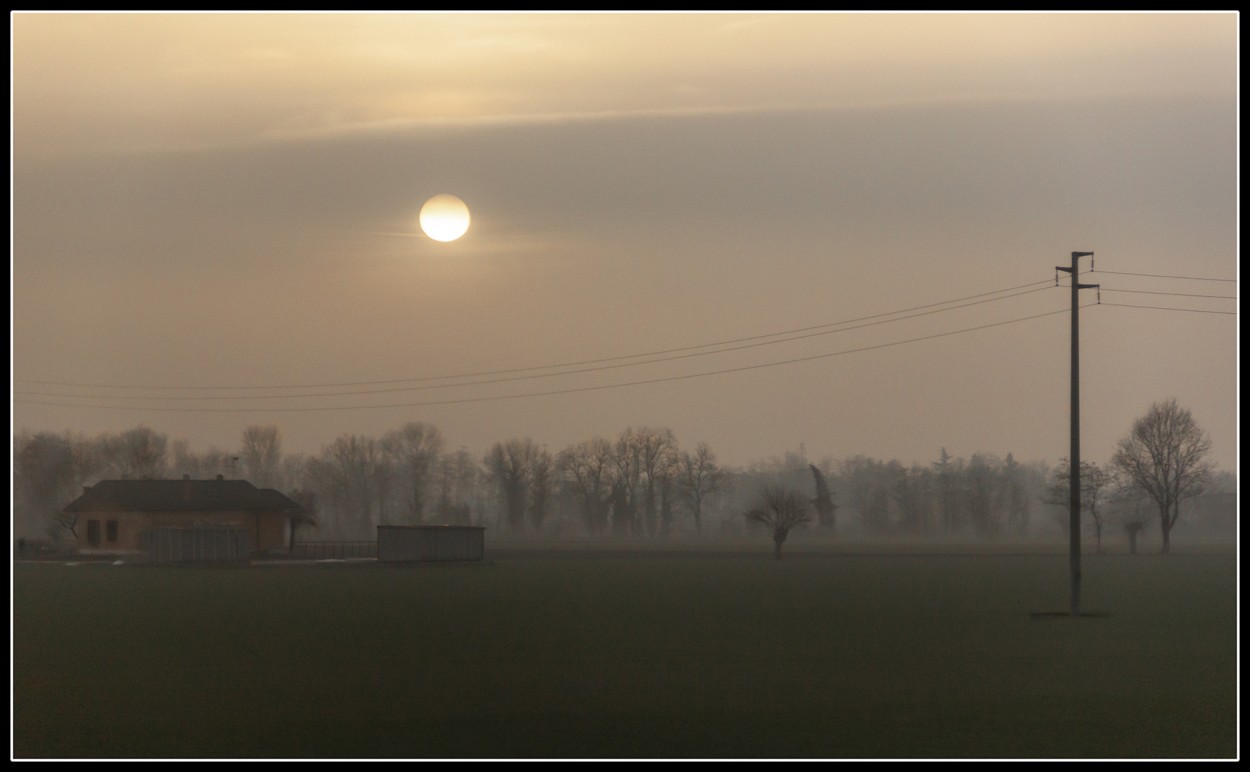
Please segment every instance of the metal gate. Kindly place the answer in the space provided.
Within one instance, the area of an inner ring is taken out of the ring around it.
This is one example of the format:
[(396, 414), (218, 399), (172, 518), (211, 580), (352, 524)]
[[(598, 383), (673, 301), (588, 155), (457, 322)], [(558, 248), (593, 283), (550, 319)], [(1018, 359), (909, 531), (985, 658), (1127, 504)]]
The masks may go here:
[(247, 528), (216, 526), (215, 527), (157, 528), (146, 531), (141, 535), (141, 542), (149, 560), (156, 562), (247, 562), (250, 549)]

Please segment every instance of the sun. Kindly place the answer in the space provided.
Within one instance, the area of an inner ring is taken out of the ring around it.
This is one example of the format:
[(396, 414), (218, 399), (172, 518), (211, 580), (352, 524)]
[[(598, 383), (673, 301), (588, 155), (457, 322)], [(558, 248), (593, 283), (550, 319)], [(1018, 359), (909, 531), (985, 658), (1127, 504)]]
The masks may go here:
[(420, 226), (426, 235), (435, 240), (442, 242), (454, 241), (466, 233), (470, 223), (470, 215), (468, 207), (460, 198), (449, 194), (439, 194), (429, 199), (422, 207), (419, 217)]

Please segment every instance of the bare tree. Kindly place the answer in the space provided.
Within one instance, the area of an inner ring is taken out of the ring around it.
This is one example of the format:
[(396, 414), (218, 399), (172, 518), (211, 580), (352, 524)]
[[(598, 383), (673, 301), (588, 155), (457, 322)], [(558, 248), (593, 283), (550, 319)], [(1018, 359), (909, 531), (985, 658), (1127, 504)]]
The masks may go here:
[(589, 533), (600, 534), (606, 529), (613, 483), (612, 444), (603, 438), (593, 438), (567, 448), (558, 455), (557, 469), (566, 485), (570, 486), (581, 501), (583, 525)]
[(664, 481), (672, 472), (674, 455), (676, 451), (676, 441), (671, 430), (642, 427), (634, 431), (632, 435), (635, 446), (639, 472), (645, 485), (643, 497), (644, 511), (644, 524), (648, 536), (652, 537), (656, 536), (659, 523), (659, 496)]
[(440, 524), (470, 524), (472, 520), (472, 510), (471, 501), (478, 469), (467, 450), (462, 448), (454, 453), (447, 453), (440, 456), (436, 465), (436, 475), (438, 480), (439, 498), (436, 507), (436, 516)]
[[(548, 473), (551, 465), (550, 454), (531, 439), (525, 438), (495, 444), (486, 455), (484, 462), (488, 478), (497, 486), (504, 508), (505, 517), (511, 528), (518, 530), (524, 527), (528, 515), (531, 521), (545, 513), (546, 493), (540, 492), (543, 501), (537, 502), (534, 496), (536, 475), (541, 476)], [(538, 502), (541, 511), (536, 511), (534, 506)]]
[(702, 515), (704, 503), (708, 497), (720, 488), (724, 473), (717, 464), (716, 457), (706, 442), (700, 442), (693, 453), (684, 452), (679, 456), (678, 475), (680, 494), (690, 507), (697, 533), (702, 533)]
[(158, 479), (163, 478), (168, 468), (167, 457), (167, 436), (142, 426), (101, 440), (102, 449), (119, 476), (123, 479)]
[[(1107, 521), (1108, 507), (1107, 509), (1108, 490), (1116, 481), (1114, 472), (1090, 461), (1082, 461), (1080, 473), (1080, 490), (1081, 514), (1089, 514), (1089, 521), (1095, 532), (1096, 552), (1102, 552), (1101, 540)], [(1070, 475), (1068, 459), (1063, 457), (1053, 472), (1052, 481), (1046, 492), (1046, 503), (1066, 508), (1070, 505), (1069, 498)]]
[(13, 527), (15, 534), (27, 538), (43, 535), (55, 520), (75, 534), (76, 518), (63, 519), (63, 509), (72, 499), (74, 487), (73, 451), (69, 437), (45, 432), (32, 435), (23, 432), (14, 438), (13, 471)]
[(328, 500), (336, 513), (347, 516), (345, 525), (355, 538), (372, 533), (377, 523), (374, 512), (379, 500), (379, 490), (385, 482), (385, 460), (376, 440), (371, 437), (351, 434), (341, 436), (333, 443), (323, 448), (319, 456), (309, 461), (307, 471), (316, 482), (320, 502)]
[(1000, 509), (1001, 493), (999, 469), (1001, 465), (997, 457), (986, 453), (974, 453), (969, 460), (965, 472), (966, 507), (971, 527), (978, 536), (992, 536), (997, 535), (1001, 527)]
[(399, 484), (402, 488), (404, 507), (409, 521), (413, 524), (421, 524), (424, 520), (426, 506), (432, 473), (442, 451), (444, 441), (437, 427), (420, 422), (410, 422), (400, 429), (388, 433), (381, 439), (381, 448), (388, 461), (394, 465)]
[(909, 469), (896, 460), (892, 460), (887, 468), (892, 478), (890, 492), (899, 514), (899, 527), (905, 532), (928, 535), (931, 524), (931, 513), (933, 506), (933, 476), (928, 468), (913, 464)]
[(1031, 502), (1025, 483), (1025, 470), (1015, 459), (1013, 454), (1008, 452), (1001, 471), (1003, 503), (1007, 512), (1007, 529), (1022, 535), (1027, 532)]
[(850, 507), (856, 511), (865, 530), (870, 533), (885, 533), (891, 529), (890, 497), (888, 472), (886, 464), (863, 455), (858, 455), (841, 462), (842, 489)]
[(761, 494), (755, 507), (746, 514), (748, 519), (762, 524), (771, 530), (774, 543), (774, 560), (780, 560), (782, 547), (793, 527), (810, 521), (807, 501), (804, 497), (792, 490), (771, 486), (767, 486)]
[(614, 478), (611, 499), (613, 529), (618, 535), (638, 536), (641, 532), (641, 525), (637, 517), (638, 503), (638, 491), (642, 475), (641, 470), (641, 454), (640, 443), (633, 429), (626, 429), (617, 438), (613, 447)]
[(552, 457), (548, 450), (544, 447), (535, 452), (530, 461), (530, 492), (528, 510), (530, 525), (536, 531), (541, 530), (546, 518), (549, 503), (553, 496), (554, 490), (554, 465)]
[(1201, 493), (1213, 466), (1206, 458), (1211, 448), (1211, 441), (1194, 420), (1190, 411), (1179, 407), (1174, 398), (1164, 402), (1153, 404), (1147, 413), (1135, 422), (1129, 434), (1119, 442), (1112, 462), (1135, 484), (1147, 492), (1157, 505), (1160, 516), (1163, 554), (1170, 550), (1170, 533), (1178, 518), (1180, 502)]
[(940, 453), (940, 459), (932, 464), (936, 480), (937, 510), (943, 533), (950, 534), (959, 531), (963, 525), (964, 504), (966, 497), (963, 490), (964, 465), (961, 459), (952, 458), (944, 446)]
[(239, 453), (249, 480), (258, 487), (265, 488), (272, 487), (277, 483), (281, 460), (281, 438), (279, 428), (273, 425), (265, 426), (253, 425), (245, 428)]
[(202, 453), (198, 453), (190, 449), (189, 442), (183, 438), (173, 442), (171, 469), (175, 477), (184, 475), (196, 479), (210, 479), (218, 474), (225, 474), (231, 471), (233, 455), (214, 447)]

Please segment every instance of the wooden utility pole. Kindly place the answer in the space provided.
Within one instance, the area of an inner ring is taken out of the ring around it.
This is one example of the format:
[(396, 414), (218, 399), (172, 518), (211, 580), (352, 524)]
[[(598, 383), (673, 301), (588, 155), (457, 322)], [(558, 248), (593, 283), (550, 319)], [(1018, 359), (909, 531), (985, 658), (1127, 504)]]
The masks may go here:
[(1056, 266), (1057, 271), (1068, 272), (1071, 277), (1071, 336), (1070, 395), (1069, 514), (1071, 582), (1070, 614), (1077, 617), (1080, 613), (1081, 566), (1080, 489), (1080, 421), (1079, 398), (1079, 289), (1098, 288), (1098, 284), (1083, 284), (1078, 281), (1078, 265), (1080, 257), (1093, 256), (1094, 252), (1071, 252), (1071, 267)]

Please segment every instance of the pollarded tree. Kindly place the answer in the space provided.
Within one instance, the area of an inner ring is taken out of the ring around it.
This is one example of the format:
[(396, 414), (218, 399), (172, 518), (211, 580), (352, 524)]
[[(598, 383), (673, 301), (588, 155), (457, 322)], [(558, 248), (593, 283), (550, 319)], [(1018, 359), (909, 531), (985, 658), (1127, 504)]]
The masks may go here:
[(1170, 533), (1177, 520), (1181, 501), (1201, 493), (1213, 466), (1206, 458), (1211, 448), (1211, 441), (1194, 420), (1190, 411), (1179, 407), (1174, 398), (1164, 402), (1153, 404), (1147, 413), (1135, 422), (1129, 434), (1119, 442), (1112, 463), (1153, 499), (1159, 510), (1163, 553), (1168, 553), (1170, 548)]
[(747, 519), (763, 524), (772, 531), (775, 560), (780, 560), (782, 547), (793, 527), (810, 521), (807, 499), (793, 490), (768, 485), (762, 492), (755, 507), (747, 513)]
[(1126, 534), (1130, 554), (1137, 554), (1137, 538), (1149, 520), (1150, 497), (1138, 486), (1120, 474), (1117, 478), (1117, 484), (1110, 496), (1110, 503)]

